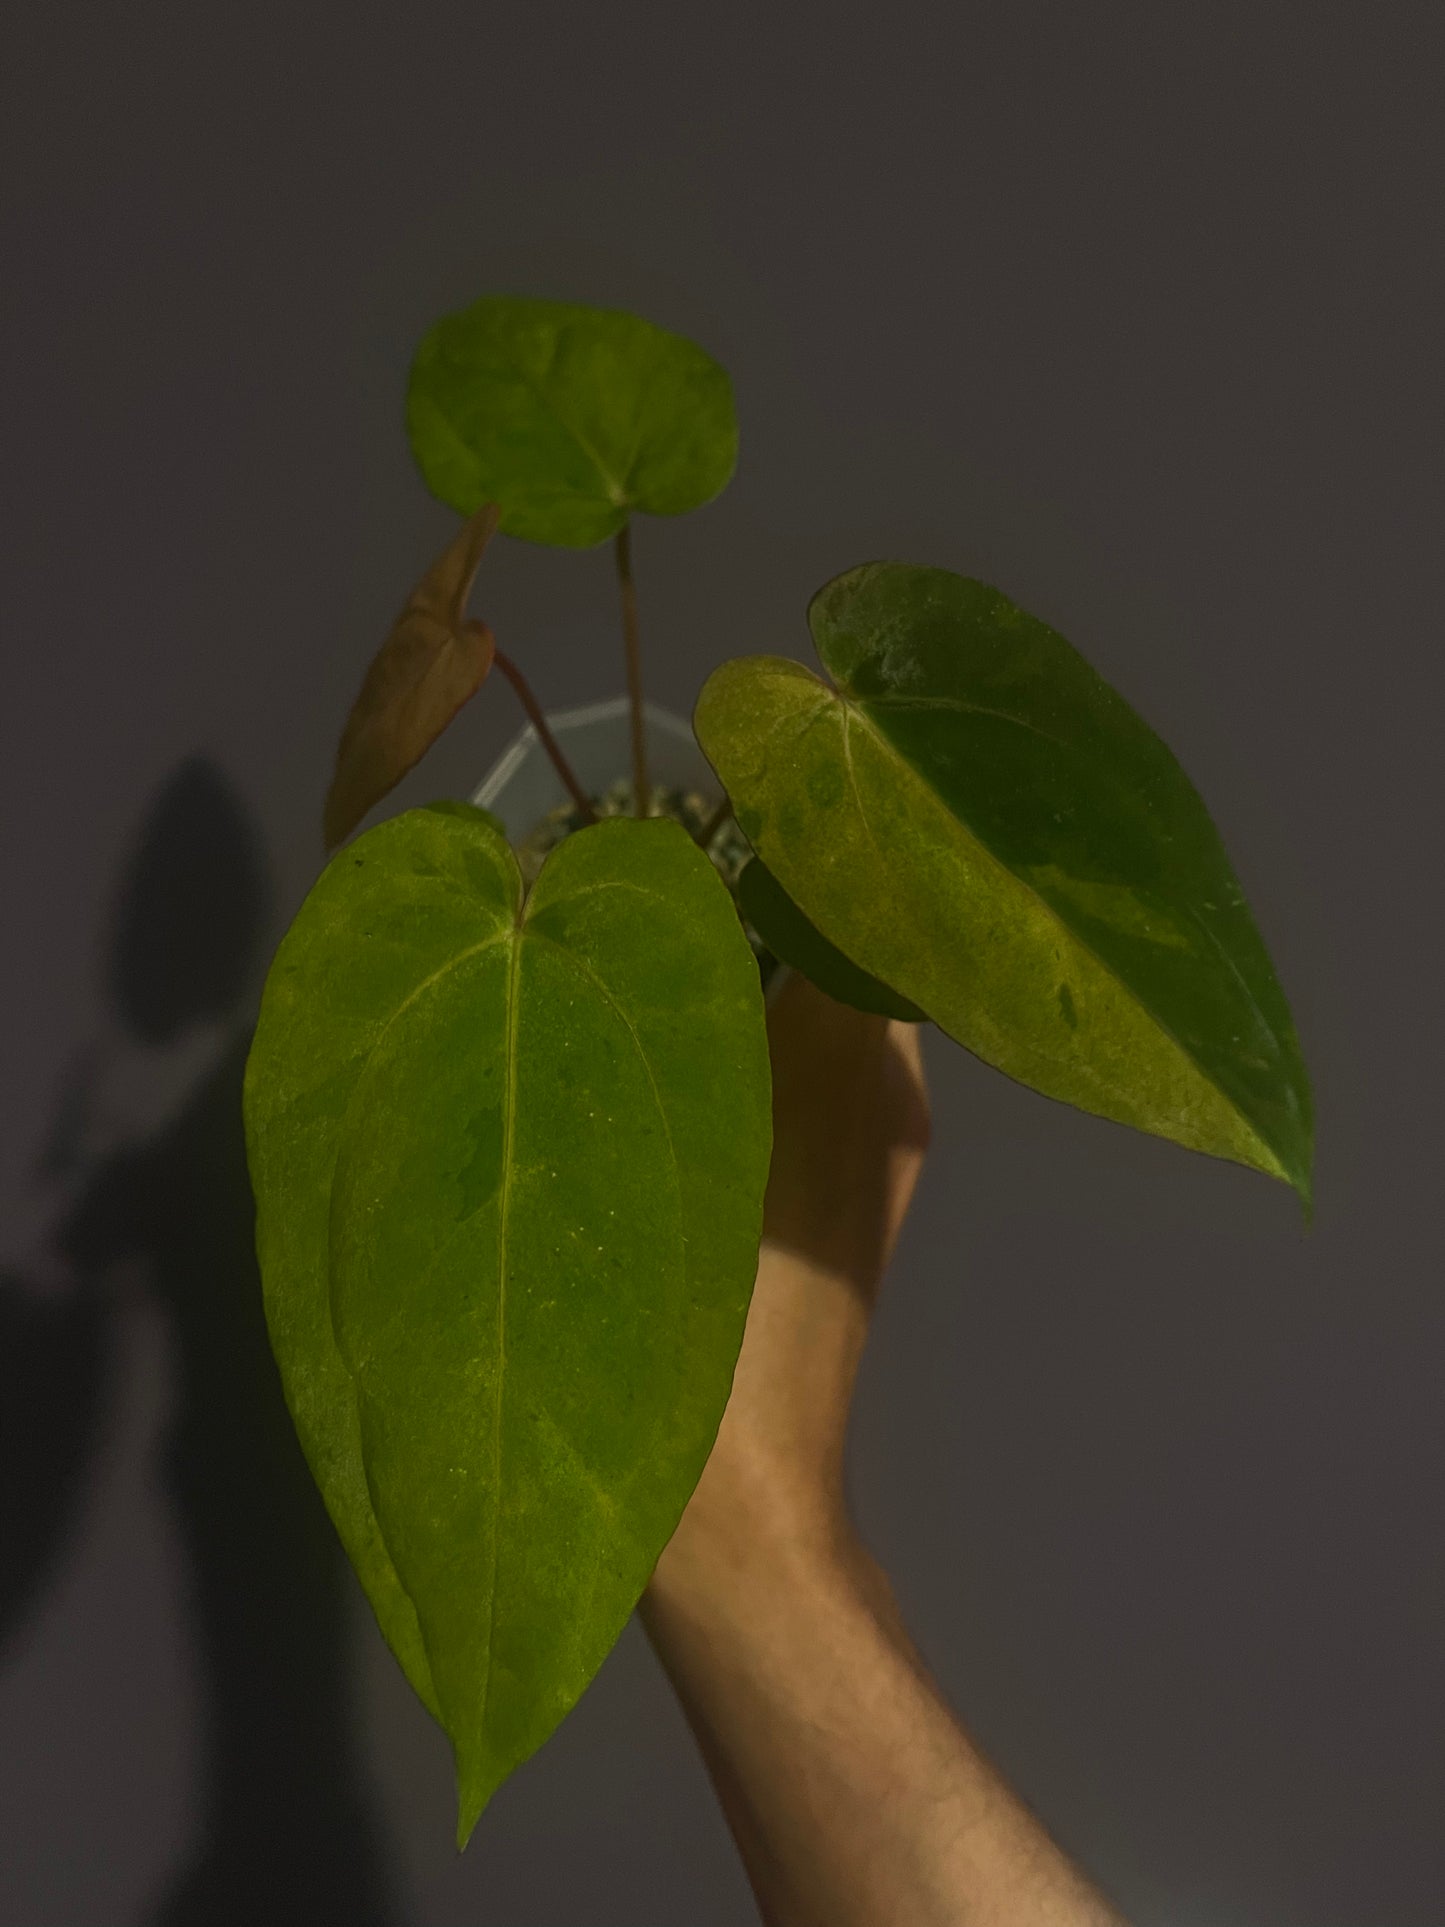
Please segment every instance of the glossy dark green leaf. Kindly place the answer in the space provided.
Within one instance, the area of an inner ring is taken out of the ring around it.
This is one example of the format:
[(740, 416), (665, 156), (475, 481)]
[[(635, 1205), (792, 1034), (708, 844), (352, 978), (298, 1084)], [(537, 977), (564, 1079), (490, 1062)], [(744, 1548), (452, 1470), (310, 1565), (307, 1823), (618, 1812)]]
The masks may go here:
[(730, 381), (722, 368), (695, 343), (622, 311), (538, 300), (491, 296), (440, 320), (423, 339), (413, 363), (406, 411), (413, 452), (432, 493), (466, 513), (491, 500), (501, 507), (503, 532), (544, 543), (585, 548), (617, 534), (634, 510), (667, 516), (696, 508), (718, 494), (734, 472), (737, 431)]
[(769, 1071), (758, 972), (723, 883), (678, 824), (615, 818), (571, 836), (552, 853), (524, 906), (515, 856), (481, 813), (453, 807), (407, 813), (362, 836), (328, 867), (284, 941), (270, 976), (248, 1077), (248, 1127), (270, 1327), (298, 1430), (389, 1640), (454, 1740), (463, 1839), (493, 1790), (556, 1727), (614, 1643), (701, 1472), (725, 1404), (754, 1275), (770, 1146)]
[(913, 1022), (926, 1021), (925, 1012), (859, 967), (824, 936), (791, 899), (759, 858), (754, 857), (746, 864), (737, 881), (738, 907), (774, 956), (804, 976), (838, 1002), (868, 1013)]
[(702, 691), (696, 733), (733, 800), (740, 826), (790, 896), (829, 939), (984, 1059), (1049, 1096), (1288, 1180), (1308, 1201), (1312, 1144), (1310, 1092), (1288, 1008), (1229, 861), (1201, 800), (1167, 748), (1064, 639), (987, 586), (940, 570), (879, 563), (851, 571), (821, 590), (808, 612), (817, 648), (836, 688), (793, 661), (757, 656), (725, 664)]

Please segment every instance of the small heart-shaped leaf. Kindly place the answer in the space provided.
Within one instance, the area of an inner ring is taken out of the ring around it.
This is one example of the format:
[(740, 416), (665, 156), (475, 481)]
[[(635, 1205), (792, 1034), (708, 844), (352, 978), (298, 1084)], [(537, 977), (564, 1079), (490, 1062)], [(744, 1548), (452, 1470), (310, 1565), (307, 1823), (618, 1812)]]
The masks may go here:
[(699, 740), (731, 797), (739, 826), (789, 895), (829, 941), (991, 1064), (1052, 1097), (1287, 1180), (1308, 1204), (1312, 1147), (1311, 1091), (1287, 1005), (1222, 844), (1199, 796), (1166, 746), (1061, 636), (986, 585), (938, 570), (882, 562), (849, 571), (816, 595), (808, 614), (818, 652), (836, 687), (789, 659), (751, 656), (722, 665), (703, 690), (694, 719)]
[(711, 500), (727, 484), (736, 462), (737, 428), (729, 376), (699, 346), (627, 312), (542, 300), (490, 296), (439, 321), (421, 342), (411, 372), (406, 414), (413, 452), (432, 493), (467, 513), (486, 500), (500, 503), (504, 533), (544, 543), (587, 548), (616, 535), (633, 511), (672, 516)]
[(680, 825), (612, 818), (567, 838), (548, 858), (526, 903), (514, 853), (483, 813), (453, 805), (404, 813), (365, 834), (329, 864), (282, 943), (268, 980), (247, 1075), (247, 1129), (268, 1320), (290, 1407), (309, 1460), (388, 1641), (454, 1742), (462, 1839), (497, 1786), (558, 1725), (617, 1639), (701, 1472), (726, 1404), (753, 1282), (771, 1145), (769, 1065), (759, 973), (724, 883)]
[(483, 554), (499, 520), (496, 505), (488, 504), (471, 517), (422, 579), (371, 664), (343, 731), (323, 817), (326, 848), (334, 849), (423, 756), (485, 679), (494, 659), (494, 641), (486, 625), (465, 620), (465, 605)]

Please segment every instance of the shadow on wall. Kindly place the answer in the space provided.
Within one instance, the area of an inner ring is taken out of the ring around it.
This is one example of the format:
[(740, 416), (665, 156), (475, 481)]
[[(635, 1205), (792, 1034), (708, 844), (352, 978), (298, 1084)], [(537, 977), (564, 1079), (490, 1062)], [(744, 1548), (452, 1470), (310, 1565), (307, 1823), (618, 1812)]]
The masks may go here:
[[(240, 799), (212, 763), (193, 758), (176, 769), (155, 800), (122, 883), (106, 972), (118, 1035), (87, 1055), (64, 1089), (39, 1160), (41, 1177), (63, 1199), (47, 1232), (43, 1282), (0, 1276), (0, 1645), (63, 1556), (96, 1447), (115, 1354), (116, 1272), (139, 1277), (168, 1317), (178, 1379), (163, 1480), (183, 1544), (204, 1696), (202, 1837), (154, 1916), (158, 1927), (285, 1926), (331, 1919), (371, 1927), (396, 1919), (380, 1836), (361, 1777), (353, 1729), (349, 1625), (352, 1579), (296, 1443), (265, 1334), (241, 1122), (241, 1080), (249, 1039), (249, 989), (270, 916), (262, 847)], [(125, 1082), (156, 1085), (155, 1067), (168, 1066), (173, 1088), (155, 1125), (138, 1128)]]

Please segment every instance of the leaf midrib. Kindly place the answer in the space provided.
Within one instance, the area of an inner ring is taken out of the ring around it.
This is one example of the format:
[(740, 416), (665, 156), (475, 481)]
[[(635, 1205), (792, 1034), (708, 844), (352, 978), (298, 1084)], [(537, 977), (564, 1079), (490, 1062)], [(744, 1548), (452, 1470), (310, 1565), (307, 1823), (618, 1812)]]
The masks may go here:
[(680, 1219), (682, 1215), (681, 1168), (666, 1109), (648, 1054), (635, 1024), (599, 973), (580, 955), (543, 930), (532, 927), (529, 934), (539, 937), (583, 974), (592, 983), (604, 1002), (622, 1023), (635, 1049), (648, 1081), (662, 1126), (668, 1151), (669, 1165), (677, 1195)]
[(852, 691), (843, 690), (845, 698), (861, 707), (903, 709), (945, 709), (1002, 721), (1022, 729), (1059, 748), (1072, 752), (1077, 746), (1025, 718), (994, 707), (945, 696), (914, 696), (903, 694), (872, 696), (855, 695)]
[(632, 505), (630, 496), (619, 479), (615, 477), (588, 440), (557, 404), (547, 385), (555, 366), (563, 335), (571, 324), (565, 324), (554, 336), (550, 348), (547, 368), (540, 377), (534, 377), (518, 358), (512, 362), (513, 369), (592, 464), (604, 485), (604, 496), (613, 508), (627, 508)]
[[(996, 708), (948, 696), (915, 696), (900, 694), (851, 698), (844, 690), (845, 701), (856, 702), (862, 714), (873, 709), (944, 709), (999, 720), (1016, 726), (1066, 751), (1075, 751), (1079, 746), (1020, 716)], [(1240, 967), (1216, 933), (1189, 903), (1173, 906), (1188, 916), (1240, 987), (1257, 1022), (1272, 1045), (1275, 1058), (1283, 1064), (1286, 1060), (1279, 1036), (1260, 1005), (1254, 991)], [(1131, 996), (1182, 1050), (1226, 1101), (1234, 1106), (1234, 1101), (1144, 1001), (1131, 991)], [(1092, 945), (1082, 938), (1038, 891), (1032, 891), (1068, 932), (1099, 962), (1103, 962)], [(970, 833), (986, 850), (990, 847), (970, 828)], [(885, 741), (889, 740), (875, 725), (875, 734)], [(1110, 968), (1110, 974), (1122, 984), (1123, 980)], [(904, 762), (910, 759), (893, 747)], [(1006, 864), (1012, 875), (1019, 874)]]
[(516, 1106), (520, 962), (524, 935), (519, 927), (510, 933), (512, 948), (507, 987), (508, 1013), (506, 1043), (504, 1120), (502, 1151), (502, 1175), (498, 1214), (497, 1367), (493, 1435), (493, 1526), (485, 1645), (486, 1663), (480, 1717), (481, 1731), (486, 1731), (493, 1671), (496, 1600), (501, 1547), (503, 1414), (506, 1380), (506, 1287), (509, 1213), (511, 1200)]
[[(1129, 998), (1240, 1119), (1281, 1176), (1292, 1182), (1281, 1153), (1262, 1133), (1256, 1121), (1241, 1110), (1238, 1103), (1167, 1022), (1029, 882), (1006, 864), (936, 790), (932, 791), (949, 816), (976, 848), (1038, 903), (1071, 943), (1078, 945)], [(838, 701), (844, 713), (843, 739), (850, 779), (862, 826), (880, 862), (884, 862), (862, 801), (848, 737), (849, 720), (855, 713), (877, 743), (917, 780), (934, 788), (878, 727), (861, 707), (840, 694)], [(1104, 1088), (1123, 1092), (1124, 1087), (1106, 1082)], [(1257, 1009), (1246, 984), (1241, 980), (1252, 1007)]]
[[(520, 924), (456, 954), (418, 983), (388, 1019), (365, 1055), (369, 1059), (392, 1027), (426, 990), (454, 968), (499, 943), (513, 943), (508, 973), (503, 1116), (502, 1175), (498, 1199), (497, 1373), (493, 1420), (493, 1492), (496, 1498), (484, 1637), (486, 1663), (479, 1724), (485, 1732), (493, 1674), (497, 1591), (501, 1551), (501, 1506), (506, 1376), (506, 1297), (509, 1220), (514, 1166), (513, 1149), (517, 1103), (520, 962), (526, 938), (537, 938), (584, 976), (627, 1033), (647, 1079), (662, 1127), (679, 1220), (684, 1216), (680, 1164), (663, 1098), (649, 1057), (636, 1025), (604, 980), (586, 959), (525, 917)], [(571, 893), (562, 901), (622, 887), (650, 897), (658, 894), (630, 881), (618, 878)], [(388, 1545), (387, 1550), (400, 1590), (417, 1612), (416, 1601), (402, 1581)], [(429, 1666), (431, 1657), (420, 1612), (416, 1614)], [(688, 1263), (685, 1238), (680, 1252), (685, 1277)], [(377, 1518), (377, 1529), (384, 1546), (387, 1538)], [(344, 1135), (344, 1117), (337, 1144)]]
[[(587, 439), (563, 411), (543, 383), (545, 378), (536, 378), (514, 357), (500, 358), (501, 370), (519, 380), (574, 443), (594, 469), (602, 484), (601, 497), (613, 510), (631, 508), (634, 504), (630, 490), (614, 476)], [(432, 400), (427, 406), (475, 474), (481, 467), (477, 452), (455, 425), (451, 415)], [(585, 494), (571, 485), (551, 485), (544, 493), (559, 502), (598, 501), (597, 494)]]

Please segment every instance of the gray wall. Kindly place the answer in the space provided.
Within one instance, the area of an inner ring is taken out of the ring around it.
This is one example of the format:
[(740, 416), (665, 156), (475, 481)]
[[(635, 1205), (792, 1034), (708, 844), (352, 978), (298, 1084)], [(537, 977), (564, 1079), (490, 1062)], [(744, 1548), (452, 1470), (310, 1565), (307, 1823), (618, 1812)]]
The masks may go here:
[[(1438, 10), (1424, 7), (614, 5), (318, 7), (24, 2), (5, 53), (5, 693), (0, 709), (5, 948), (0, 1329), (0, 1920), (22, 1927), (225, 1921), (716, 1927), (751, 1919), (745, 1888), (668, 1692), (634, 1632), (556, 1740), (502, 1792), (464, 1859), (452, 1852), (446, 1751), (380, 1649), (299, 1478), (257, 1329), (234, 1120), (234, 1050), (259, 962), (316, 869), (318, 803), (340, 716), (385, 621), (451, 524), (413, 476), (398, 413), (409, 350), (434, 315), (484, 290), (526, 291), (627, 305), (703, 340), (734, 372), (745, 436), (739, 477), (717, 506), (636, 539), (652, 693), (683, 711), (710, 665), (743, 648), (805, 653), (804, 599), (842, 566), (889, 554), (985, 575), (1065, 630), (1169, 738), (1218, 815), (1295, 1005), (1321, 1106), (1318, 1220), (1305, 1236), (1284, 1189), (1048, 1105), (932, 1039), (938, 1146), (879, 1317), (854, 1439), (858, 1505), (948, 1693), (1026, 1795), (1144, 1927), (1436, 1927), (1445, 1914), (1438, 1115), (1441, 129)], [(553, 701), (611, 695), (620, 682), (607, 558), (504, 547), (487, 561), (486, 612)], [(469, 787), (517, 724), (497, 685), (436, 752), (403, 801)]]

